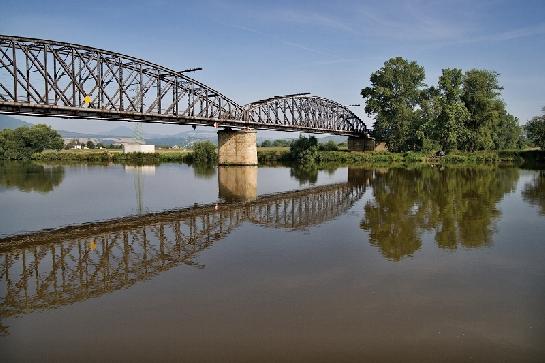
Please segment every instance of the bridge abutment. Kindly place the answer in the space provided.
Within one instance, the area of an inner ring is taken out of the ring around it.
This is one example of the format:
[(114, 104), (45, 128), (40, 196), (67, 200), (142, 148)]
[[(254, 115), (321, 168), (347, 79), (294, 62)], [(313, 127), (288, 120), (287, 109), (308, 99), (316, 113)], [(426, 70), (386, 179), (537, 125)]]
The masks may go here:
[(361, 137), (349, 136), (348, 139), (348, 150), (351, 151), (374, 151), (375, 147), (375, 142), (373, 139), (366, 137)]
[(258, 163), (257, 157), (256, 134), (256, 130), (233, 130), (228, 128), (223, 130), (218, 130), (218, 161), (219, 165), (232, 165), (237, 166), (257, 165)]

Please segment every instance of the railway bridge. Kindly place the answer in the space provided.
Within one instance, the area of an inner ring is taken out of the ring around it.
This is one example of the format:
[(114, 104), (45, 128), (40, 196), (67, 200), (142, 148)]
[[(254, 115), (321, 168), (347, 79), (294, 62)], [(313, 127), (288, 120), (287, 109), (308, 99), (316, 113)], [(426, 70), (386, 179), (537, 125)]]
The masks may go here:
[(374, 143), (364, 122), (347, 107), (330, 99), (304, 93), (276, 96), (242, 105), (229, 98), (218, 91), (188, 76), (193, 69), (178, 71), (132, 56), (87, 46), (57, 41), (14, 36), (0, 35), (0, 112), (11, 114), (68, 118), (190, 125), (201, 125), (222, 128), (218, 131), (220, 164), (250, 165), (257, 164), (256, 139), (256, 130), (263, 129), (312, 133), (324, 133), (348, 136), (349, 150), (374, 150)]

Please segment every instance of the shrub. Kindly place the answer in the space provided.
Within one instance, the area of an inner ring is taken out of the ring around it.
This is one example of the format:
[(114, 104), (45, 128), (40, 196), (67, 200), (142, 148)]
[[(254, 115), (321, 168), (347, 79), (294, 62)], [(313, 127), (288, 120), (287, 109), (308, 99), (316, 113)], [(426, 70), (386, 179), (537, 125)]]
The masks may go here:
[(307, 138), (302, 136), (296, 140), (291, 143), (290, 148), (290, 158), (295, 161), (301, 164), (308, 164), (315, 163), (318, 153), (318, 142), (316, 138), (312, 136)]
[(318, 147), (320, 151), (337, 151), (339, 148), (337, 144), (332, 140), (331, 140), (326, 143), (322, 144), (318, 144), (320, 145)]
[(209, 163), (213, 163), (217, 161), (217, 156), (216, 145), (209, 141), (201, 141), (203, 142), (198, 142), (194, 144), (192, 149), (193, 151), (193, 162), (203, 164)]

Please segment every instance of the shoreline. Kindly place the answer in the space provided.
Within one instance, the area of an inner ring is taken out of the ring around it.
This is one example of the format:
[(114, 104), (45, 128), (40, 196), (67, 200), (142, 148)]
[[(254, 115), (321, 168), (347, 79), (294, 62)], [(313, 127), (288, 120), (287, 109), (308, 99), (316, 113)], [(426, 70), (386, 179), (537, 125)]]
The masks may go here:
[[(480, 165), (484, 164), (495, 165), (510, 165), (514, 166), (535, 165), (545, 167), (545, 151), (534, 150), (481, 151), (472, 153), (464, 152), (454, 152), (442, 157), (437, 157), (432, 153), (417, 152), (395, 153), (383, 151), (359, 152), (350, 152), (346, 150), (338, 151), (318, 151), (316, 163), (310, 164), (317, 167), (334, 164), (341, 166), (353, 166), (375, 164), (385, 165), (396, 164), (428, 164), (451, 165)], [(55, 162), (106, 162), (121, 163), (154, 164), (165, 162), (193, 163), (193, 154), (191, 150), (160, 150), (153, 154), (135, 153), (124, 153), (118, 150), (62, 150), (60, 151), (46, 151), (32, 155), (32, 161)], [(289, 148), (258, 148), (257, 152), (259, 165), (282, 164), (289, 164), (294, 165), (294, 161), (289, 158)]]

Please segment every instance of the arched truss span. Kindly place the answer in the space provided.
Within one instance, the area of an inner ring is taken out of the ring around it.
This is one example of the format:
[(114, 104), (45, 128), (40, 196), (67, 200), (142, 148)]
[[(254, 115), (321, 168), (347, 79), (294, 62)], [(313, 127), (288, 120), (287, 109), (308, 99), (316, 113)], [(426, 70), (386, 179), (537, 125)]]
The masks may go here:
[(219, 92), (179, 72), (135, 57), (81, 45), (47, 40), (0, 35), (0, 111), (49, 116), (174, 123), (212, 123), (223, 120), (242, 120), (242, 107)]
[(274, 97), (254, 102), (245, 106), (245, 110), (248, 120), (256, 125), (260, 125), (265, 128), (272, 128), (288, 130), (295, 130), (315, 133), (356, 134), (368, 135), (368, 130), (364, 122), (347, 107), (329, 99), (303, 93), (298, 94)]
[(131, 56), (77, 44), (30, 38), (0, 35), (0, 112), (41, 116), (181, 124), (197, 124), (243, 128), (270, 129), (361, 136), (365, 136), (368, 131), (362, 120), (346, 107), (329, 99), (301, 94), (274, 97), (242, 106), (212, 88), (197, 81), (180, 72)]

